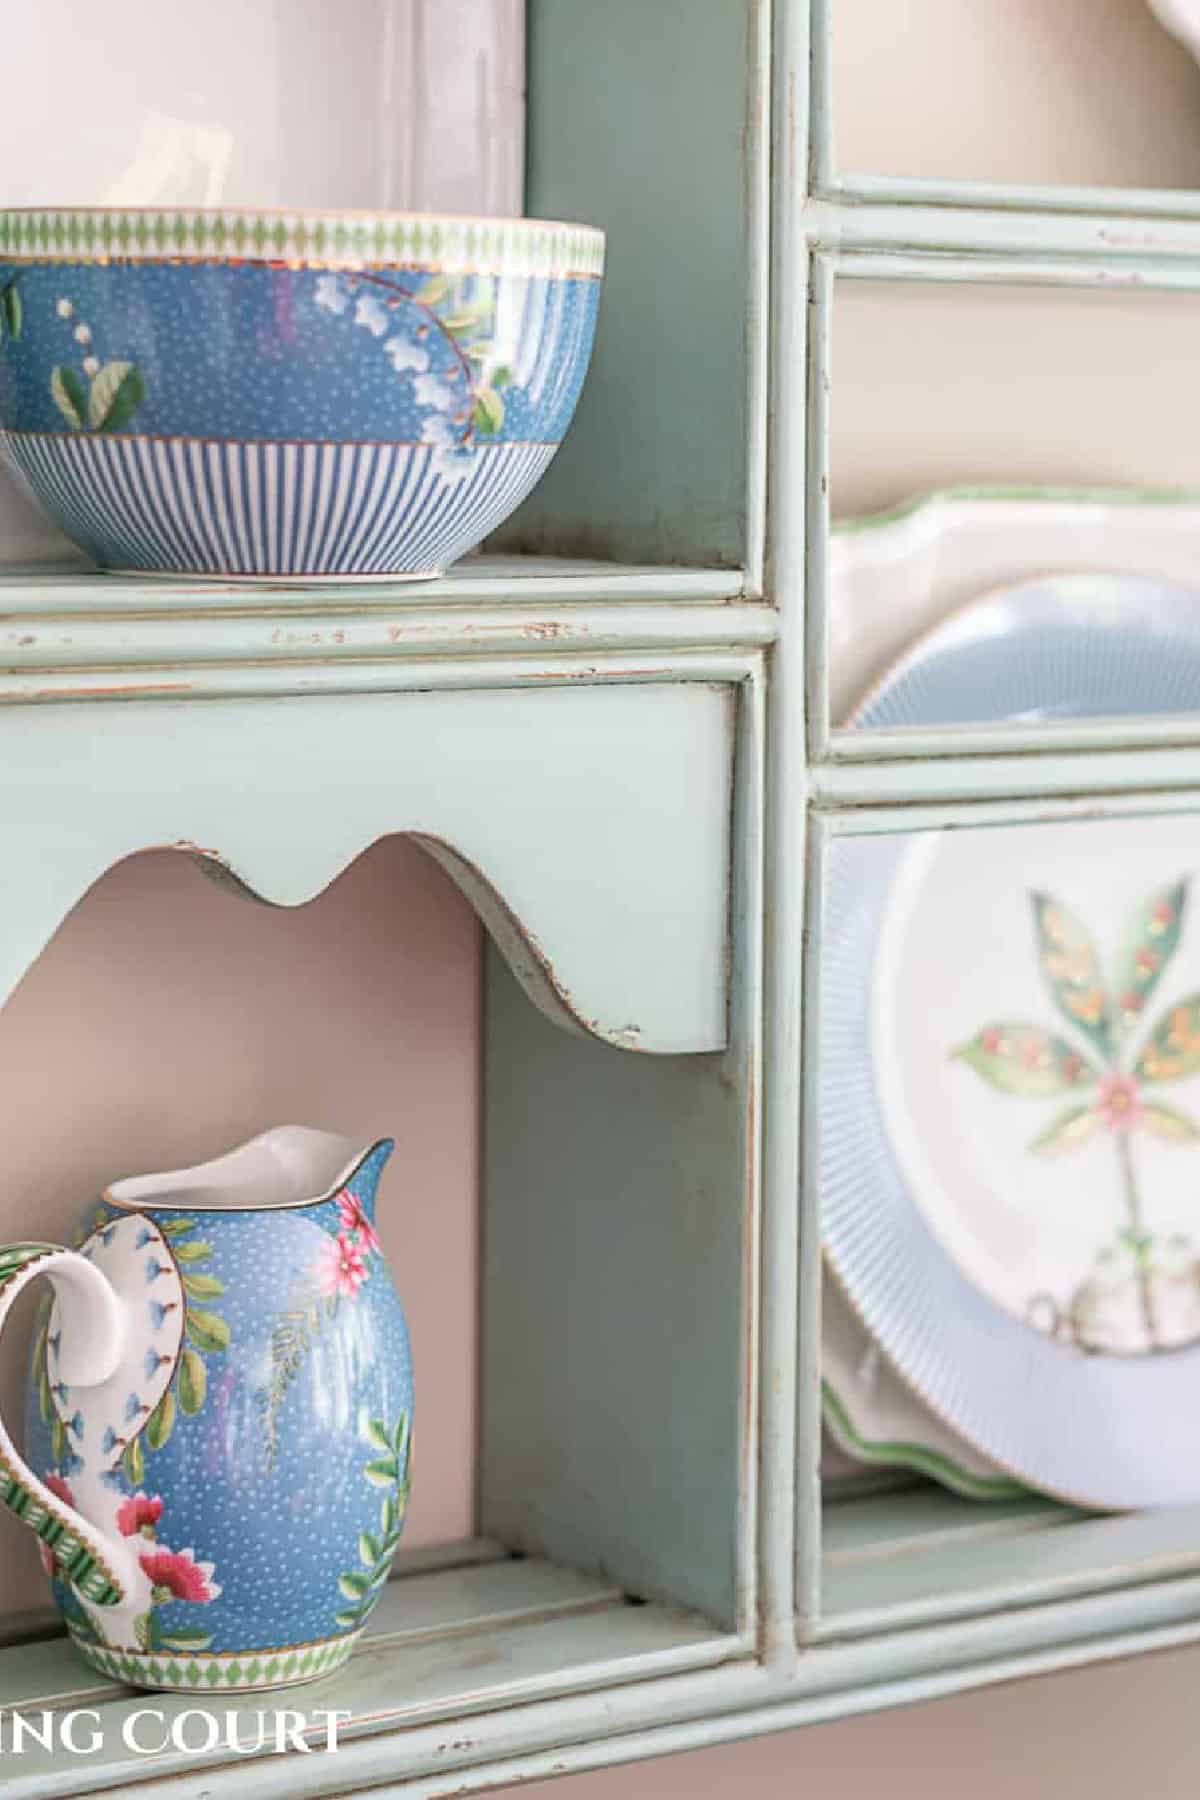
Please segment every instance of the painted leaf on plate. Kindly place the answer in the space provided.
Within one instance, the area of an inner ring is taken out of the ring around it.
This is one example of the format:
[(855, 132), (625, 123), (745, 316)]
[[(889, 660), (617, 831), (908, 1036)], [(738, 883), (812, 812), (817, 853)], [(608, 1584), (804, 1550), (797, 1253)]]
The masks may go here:
[(1135, 915), (1128, 939), (1117, 962), (1113, 988), (1115, 1019), (1119, 1028), (1127, 1032), (1142, 1020), (1147, 1006), (1180, 942), (1189, 893), (1189, 880), (1183, 879), (1150, 895)]
[(1113, 1034), (1109, 998), (1102, 979), (1094, 943), (1080, 920), (1052, 896), (1035, 890), (1031, 896), (1040, 965), (1053, 1000), (1065, 1018), (1088, 1037), (1108, 1060), (1113, 1054)]
[(1070, 1108), (1057, 1116), (1051, 1123), (1029, 1146), (1031, 1151), (1043, 1155), (1060, 1155), (1071, 1151), (1088, 1142), (1105, 1123), (1105, 1115), (1098, 1107), (1085, 1105)]
[(1166, 1106), (1159, 1102), (1143, 1103), (1140, 1118), (1140, 1122), (1145, 1130), (1163, 1141), (1180, 1145), (1193, 1143), (1200, 1139), (1200, 1127), (1186, 1114), (1175, 1108)]
[(951, 1053), (1002, 1092), (1033, 1098), (1047, 1098), (1087, 1089), (1095, 1084), (1100, 1074), (1075, 1047), (1061, 1037), (1038, 1026), (1022, 1023), (998, 1022), (987, 1025), (968, 1042)]
[(1145, 1083), (1167, 1082), (1184, 1079), (1200, 1072), (1200, 993), (1192, 995), (1170, 1007), (1154, 1028), (1134, 1067), (1134, 1074)]

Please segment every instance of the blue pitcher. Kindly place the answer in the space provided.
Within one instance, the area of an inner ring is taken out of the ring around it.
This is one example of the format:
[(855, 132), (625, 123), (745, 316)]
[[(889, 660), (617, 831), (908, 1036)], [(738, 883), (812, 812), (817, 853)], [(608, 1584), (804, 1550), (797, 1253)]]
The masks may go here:
[(51, 1280), (34, 1335), (23, 1460), (0, 1423), (0, 1500), (33, 1528), (69, 1633), (88, 1663), (108, 1676), (146, 1688), (216, 1691), (274, 1687), (323, 1676), (347, 1659), (386, 1581), (404, 1521), (409, 1490), (412, 1401), (410, 1348), (405, 1318), (373, 1225), (376, 1187), (392, 1141), (360, 1147), (344, 1137), (284, 1126), (200, 1167), (117, 1182), (90, 1211), (72, 1249), (29, 1242), (0, 1249), (0, 1324), (20, 1289), (43, 1273)]

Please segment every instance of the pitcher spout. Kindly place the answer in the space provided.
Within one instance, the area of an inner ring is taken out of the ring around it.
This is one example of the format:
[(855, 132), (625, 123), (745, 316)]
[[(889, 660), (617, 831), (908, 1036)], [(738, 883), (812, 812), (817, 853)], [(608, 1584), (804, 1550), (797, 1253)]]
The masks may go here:
[(104, 1192), (104, 1201), (120, 1210), (251, 1211), (313, 1207), (352, 1191), (368, 1222), (372, 1220), (379, 1175), (395, 1144), (391, 1138), (363, 1141), (305, 1126), (287, 1125), (269, 1130), (232, 1151), (201, 1165), (116, 1182)]
[(374, 1226), (379, 1178), (395, 1146), (393, 1138), (386, 1138), (375, 1141), (361, 1151), (353, 1165), (339, 1184), (338, 1197), (345, 1196), (353, 1206), (359, 1208), (368, 1225)]

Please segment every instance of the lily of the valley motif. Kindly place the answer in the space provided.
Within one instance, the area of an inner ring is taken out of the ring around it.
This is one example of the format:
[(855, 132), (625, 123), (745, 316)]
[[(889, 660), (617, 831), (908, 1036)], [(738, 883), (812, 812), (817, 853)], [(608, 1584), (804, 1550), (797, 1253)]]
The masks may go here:
[(506, 412), (502, 391), (511, 382), (511, 370), (495, 356), (496, 281), (487, 277), (457, 278), (439, 275), (408, 278), (366, 271), (351, 273), (323, 273), (314, 279), (314, 304), (330, 315), (363, 329), (376, 339), (396, 378), (407, 383), (421, 412), (420, 440), (436, 447), (439, 469), (445, 479), (462, 479), (472, 463), (477, 441), (494, 437), (503, 427)]
[[(122, 359), (101, 360), (91, 324), (78, 316), (74, 302), (66, 295), (59, 296), (54, 311), (70, 338), (74, 359), (58, 363), (50, 373), (50, 393), (56, 407), (72, 430), (114, 432), (128, 425), (144, 400), (145, 388), (141, 370), (133, 363)], [(19, 274), (0, 286), (0, 341), (20, 339), (25, 321)]]
[[(1069, 1036), (1032, 1022), (1001, 1020), (988, 1024), (952, 1053), (1002, 1094), (1029, 1099), (1063, 1098), (1064, 1106), (1032, 1142), (1029, 1150), (1041, 1157), (1071, 1154), (1102, 1140), (1117, 1160), (1127, 1223), (1062, 1309), (1044, 1294), (1030, 1297), (1030, 1321), (1087, 1349), (1158, 1351), (1200, 1338), (1200, 1265), (1191, 1241), (1179, 1236), (1157, 1237), (1138, 1178), (1134, 1145), (1141, 1133), (1182, 1149), (1200, 1144), (1200, 1123), (1160, 1090), (1200, 1074), (1200, 992), (1184, 996), (1147, 1024), (1147, 1011), (1181, 942), (1190, 886), (1182, 879), (1149, 895), (1130, 921), (1124, 948), (1107, 980), (1091, 937), (1079, 918), (1049, 893), (1031, 894), (1037, 956), (1049, 995), (1071, 1030)], [(1120, 1316), (1126, 1295), (1134, 1301), (1136, 1329)]]

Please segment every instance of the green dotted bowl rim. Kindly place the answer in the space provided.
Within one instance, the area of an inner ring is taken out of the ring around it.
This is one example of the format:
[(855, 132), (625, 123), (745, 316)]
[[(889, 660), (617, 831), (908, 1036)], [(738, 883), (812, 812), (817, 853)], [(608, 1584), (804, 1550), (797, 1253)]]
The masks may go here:
[(43, 208), (0, 209), (0, 256), (10, 260), (74, 263), (151, 262), (280, 263), (303, 267), (401, 266), (450, 272), (590, 277), (603, 274), (606, 233), (595, 227), (561, 221), (409, 212), (296, 209), (111, 207)]

